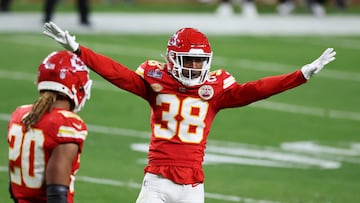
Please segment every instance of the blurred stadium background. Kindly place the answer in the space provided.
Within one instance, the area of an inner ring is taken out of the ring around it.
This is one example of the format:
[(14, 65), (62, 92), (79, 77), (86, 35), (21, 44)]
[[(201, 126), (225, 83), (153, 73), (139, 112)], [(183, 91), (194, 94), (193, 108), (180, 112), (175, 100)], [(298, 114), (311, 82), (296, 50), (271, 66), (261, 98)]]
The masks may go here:
[[(163, 60), (161, 55), (165, 53), (167, 39), (178, 27), (186, 24), (200, 26), (208, 36), (214, 50), (213, 70), (224, 68), (234, 75), (239, 83), (267, 76), (293, 71), (312, 61), (328, 47), (334, 47), (337, 52), (337, 59), (306, 85), (240, 109), (231, 109), (220, 112), (214, 123), (209, 139), (204, 168), (206, 177), (205, 187), (207, 203), (233, 202), (254, 203), (358, 203), (360, 186), (360, 68), (360, 17), (358, 0), (353, 0), (346, 11), (337, 11), (329, 1), (328, 15), (320, 20), (305, 10), (299, 10), (292, 16), (279, 18), (274, 9), (275, 3), (259, 3), (260, 19), (246, 20), (237, 16), (222, 21), (212, 15), (217, 4), (204, 4), (197, 1), (152, 1), (148, 0), (130, 1), (92, 1), (92, 16), (94, 28), (78, 28), (76, 12), (72, 1), (64, 1), (58, 5), (55, 21), (75, 35), (80, 43), (115, 59), (133, 69), (147, 59)], [(92, 72), (94, 83), (91, 100), (80, 114), (88, 124), (90, 133), (86, 142), (76, 185), (76, 203), (135, 202), (142, 181), (150, 132), (148, 119), (150, 112), (146, 102), (130, 94), (117, 89)], [(11, 13), (0, 13), (0, 127), (2, 138), (0, 142), (0, 203), (10, 203), (7, 187), (7, 150), (6, 133), (9, 116), (16, 106), (33, 102), (37, 97), (34, 81), (39, 63), (49, 52), (60, 49), (59, 45), (41, 34), (41, 0), (22, 0), (13, 2)], [(161, 27), (167, 28), (156, 32)], [(158, 13), (152, 18), (153, 12)]]

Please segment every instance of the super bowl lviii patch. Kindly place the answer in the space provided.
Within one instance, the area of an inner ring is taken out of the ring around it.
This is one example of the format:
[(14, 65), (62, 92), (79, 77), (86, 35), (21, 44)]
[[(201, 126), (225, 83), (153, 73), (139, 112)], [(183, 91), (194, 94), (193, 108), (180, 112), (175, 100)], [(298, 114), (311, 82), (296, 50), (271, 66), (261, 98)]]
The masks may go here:
[(148, 74), (146, 74), (150, 77), (161, 79), (162, 78), (162, 74), (164, 74), (158, 69), (154, 69), (156, 70), (149, 70)]

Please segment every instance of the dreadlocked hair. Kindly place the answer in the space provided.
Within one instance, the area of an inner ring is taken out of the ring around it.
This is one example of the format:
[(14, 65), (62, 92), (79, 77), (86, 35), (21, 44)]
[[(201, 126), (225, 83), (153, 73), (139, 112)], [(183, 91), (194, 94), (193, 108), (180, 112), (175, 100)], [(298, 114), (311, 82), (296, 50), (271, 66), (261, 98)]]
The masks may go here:
[(40, 97), (35, 101), (31, 110), (22, 120), (22, 122), (25, 126), (27, 132), (31, 127), (31, 126), (38, 122), (44, 113), (49, 113), (54, 106), (57, 98), (57, 93), (53, 91), (41, 91), (40, 93)]

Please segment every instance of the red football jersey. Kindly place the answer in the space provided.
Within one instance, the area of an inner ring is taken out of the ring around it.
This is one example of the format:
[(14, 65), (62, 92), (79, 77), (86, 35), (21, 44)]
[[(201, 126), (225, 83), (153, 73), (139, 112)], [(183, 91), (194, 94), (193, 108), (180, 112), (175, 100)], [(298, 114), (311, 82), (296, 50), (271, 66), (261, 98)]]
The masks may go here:
[(175, 79), (168, 73), (166, 65), (156, 61), (150, 60), (141, 64), (135, 72), (107, 57), (97, 54), (89, 49), (82, 46), (80, 58), (92, 69), (110, 82), (120, 88), (131, 92), (147, 100), (151, 108), (151, 116), (150, 120), (152, 133), (148, 156), (148, 165), (144, 171), (164, 176), (179, 184), (192, 184), (204, 181), (202, 166), (206, 142), (214, 117), (221, 109), (244, 106), (300, 85), (306, 82), (300, 70), (284, 75), (268, 77), (256, 81), (238, 84), (233, 76), (223, 70), (218, 70), (210, 73), (208, 80), (202, 85), (191, 87), (184, 86)]
[(79, 158), (83, 145), (83, 143), (87, 135), (87, 129), (85, 124), (81, 118), (73, 112), (62, 109), (53, 109), (51, 112), (44, 114), (37, 124), (33, 125), (29, 131), (25, 132), (25, 127), (21, 121), (24, 116), (30, 112), (32, 105), (19, 106), (12, 114), (8, 127), (9, 159), (9, 163), (10, 179), (12, 191), (15, 198), (19, 200), (19, 203), (46, 203), (45, 170), (53, 149), (60, 144), (67, 143), (75, 143), (79, 145), (79, 150), (78, 155), (72, 164), (71, 175), (69, 178), (69, 187), (68, 202), (73, 203), (75, 174), (80, 166), (80, 162)]

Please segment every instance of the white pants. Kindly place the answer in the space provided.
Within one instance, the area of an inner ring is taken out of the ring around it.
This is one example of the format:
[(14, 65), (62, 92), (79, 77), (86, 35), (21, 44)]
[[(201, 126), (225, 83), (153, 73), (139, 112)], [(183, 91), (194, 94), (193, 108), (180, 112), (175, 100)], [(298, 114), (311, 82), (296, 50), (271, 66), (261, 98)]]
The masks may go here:
[(142, 187), (139, 195), (137, 199), (136, 203), (204, 203), (204, 183), (195, 185), (190, 184), (188, 185), (183, 185), (177, 184), (168, 179), (165, 178), (159, 175), (152, 174), (147, 172), (144, 177)]

